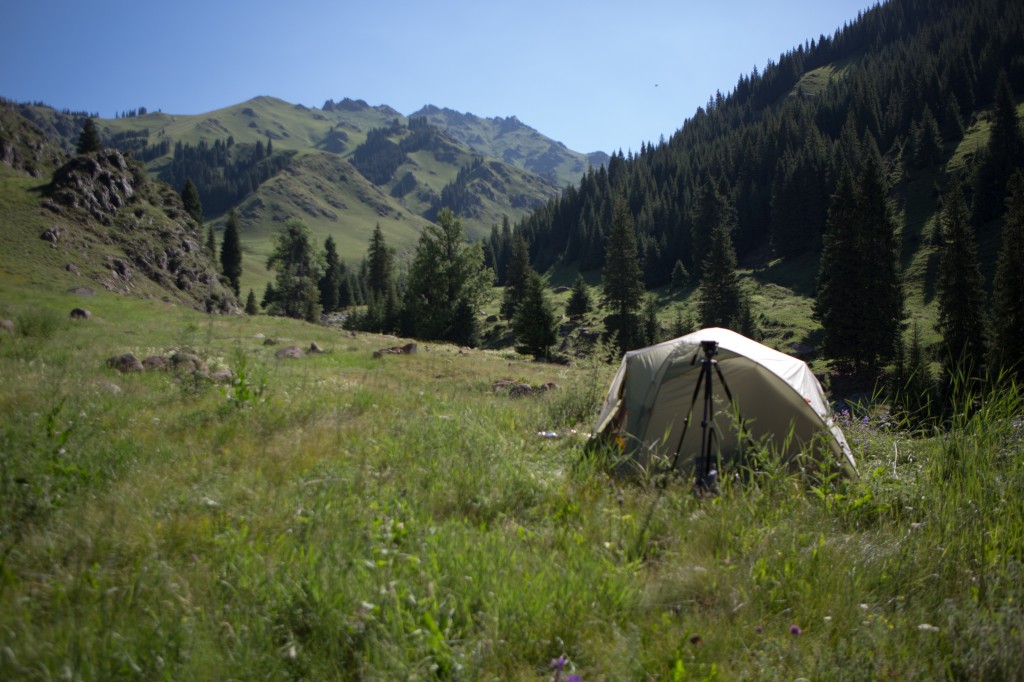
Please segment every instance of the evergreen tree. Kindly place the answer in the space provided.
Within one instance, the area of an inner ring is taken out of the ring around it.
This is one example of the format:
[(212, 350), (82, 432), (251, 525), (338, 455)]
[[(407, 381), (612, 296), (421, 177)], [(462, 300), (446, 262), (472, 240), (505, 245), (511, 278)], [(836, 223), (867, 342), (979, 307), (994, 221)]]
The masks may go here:
[(572, 285), (570, 296), (566, 305), (566, 315), (572, 320), (579, 320), (589, 313), (592, 309), (592, 301), (589, 289), (585, 280), (582, 275), (578, 273)]
[(244, 310), (247, 315), (254, 315), (258, 314), (259, 310), (254, 291), (250, 288), (246, 301)]
[(479, 329), (477, 314), (482, 300), (493, 280), (493, 272), (484, 267), (482, 245), (466, 243), (462, 223), (449, 208), (439, 210), (437, 223), (428, 224), (423, 230), (409, 270), (403, 305), (403, 333), (407, 336), (425, 339), (442, 340), (470, 346), (476, 345)]
[(891, 415), (898, 421), (912, 428), (918, 428), (928, 423), (932, 416), (934, 383), (924, 350), (918, 325), (914, 323), (908, 348), (902, 342), (898, 344), (895, 362), (889, 385)]
[(276, 292), (273, 286), (273, 283), (268, 281), (266, 284), (260, 305), (264, 310), (270, 311), (272, 308), (277, 296)]
[(861, 326), (859, 332), (860, 359), (875, 367), (880, 362), (890, 362), (902, 335), (905, 312), (899, 261), (900, 248), (896, 234), (896, 226), (888, 202), (886, 186), (881, 165), (875, 154), (867, 154), (858, 186), (858, 204), (856, 230), (858, 234), (857, 247), (865, 261), (856, 282), (858, 288), (847, 289), (859, 300)]
[(500, 311), (501, 316), (506, 319), (512, 319), (519, 304), (525, 295), (527, 282), (531, 268), (529, 260), (529, 248), (521, 230), (517, 230), (513, 233), (508, 262), (506, 268), (505, 286)]
[(339, 295), (343, 274), (343, 269), (333, 237), (329, 235), (325, 240), (323, 258), (325, 267), (322, 275), (318, 283), (318, 287), (320, 294), (320, 302), (324, 311), (329, 312), (339, 309)]
[(1007, 209), (1002, 230), (1002, 241), (993, 282), (993, 334), (995, 350), (1005, 368), (1014, 370), (1017, 377), (1024, 378), (1024, 175), (1018, 170), (1011, 178), (1009, 185), (1009, 195), (1006, 202)]
[(610, 231), (607, 238), (605, 264), (602, 274), (602, 305), (611, 312), (605, 319), (607, 334), (616, 340), (620, 351), (624, 352), (635, 347), (641, 342), (638, 337), (639, 320), (636, 312), (639, 308), (644, 294), (643, 281), (637, 253), (637, 242), (631, 215), (624, 197), (619, 196), (613, 201)]
[(293, 218), (287, 220), (282, 228), (275, 236), (275, 248), (267, 262), (267, 267), (275, 272), (275, 286), (269, 289), (273, 296), (269, 301), (269, 312), (312, 322), (318, 321), (321, 309), (319, 299), (317, 259), (310, 238), (309, 228), (299, 220)]
[(848, 167), (844, 167), (829, 208), (826, 232), (820, 264), (816, 296), (813, 309), (814, 319), (821, 324), (823, 331), (823, 347), (825, 354), (842, 363), (851, 363), (856, 367), (862, 364), (862, 352), (859, 334), (866, 307), (858, 288), (861, 279), (869, 273), (868, 254), (864, 253), (859, 239), (858, 196), (853, 177)]
[(557, 342), (556, 321), (552, 306), (544, 290), (542, 277), (531, 269), (527, 273), (524, 293), (510, 324), (516, 336), (516, 351), (525, 355), (532, 355), (536, 358), (546, 358), (550, 356), (550, 349)]
[(206, 236), (205, 248), (207, 255), (211, 262), (216, 263), (217, 261), (217, 246), (215, 233), (212, 224), (207, 227)]
[(378, 223), (371, 238), (366, 261), (366, 302), (368, 307), (363, 328), (369, 331), (386, 332), (396, 331), (400, 323), (400, 308), (394, 274), (394, 258), (393, 253), (386, 243), (384, 236)]
[(103, 147), (97, 126), (92, 118), (87, 118), (85, 121), (77, 143), (77, 154), (84, 154), (101, 151)]
[(703, 266), (703, 274), (698, 291), (698, 311), (701, 327), (719, 327), (728, 328), (751, 337), (757, 336), (748, 299), (740, 284), (736, 271), (737, 262), (732, 243), (729, 227), (725, 222), (712, 229), (708, 254)]
[(978, 165), (974, 179), (973, 215), (975, 224), (980, 226), (999, 216), (1003, 208), (1008, 182), (1014, 171), (1024, 165), (1024, 139), (1021, 135), (1014, 97), (1006, 73), (1001, 73), (996, 90), (989, 141)]
[(657, 316), (657, 309), (655, 297), (652, 294), (645, 297), (643, 308), (640, 317), (640, 331), (642, 340), (645, 345), (652, 345), (658, 342), (660, 334), (660, 325)]
[(677, 290), (681, 290), (685, 288), (690, 279), (690, 275), (681, 260), (676, 260), (675, 264), (672, 271), (671, 278), (672, 287)]
[(240, 295), (240, 277), (242, 273), (242, 253), (240, 241), (240, 227), (236, 211), (232, 209), (227, 220), (221, 245), (220, 260), (222, 270), (236, 296)]
[(937, 329), (942, 336), (940, 359), (946, 384), (959, 377), (966, 379), (980, 377), (983, 370), (984, 354), (983, 335), (984, 285), (977, 254), (974, 232), (959, 180), (955, 176), (943, 198), (942, 219), (944, 243), (941, 250), (937, 288), (938, 308)]
[(181, 192), (181, 198), (185, 210), (198, 224), (203, 225), (203, 210), (198, 191), (190, 177), (186, 182)]
[(394, 259), (393, 254), (387, 244), (379, 223), (377, 223), (371, 238), (367, 255), (367, 270), (366, 285), (368, 291), (378, 295), (385, 295), (394, 286)]
[(692, 231), (692, 242), (693, 276), (699, 279), (703, 274), (703, 268), (710, 246), (712, 232), (720, 225), (726, 225), (731, 231), (736, 223), (736, 211), (724, 195), (720, 193), (713, 182), (707, 181), (702, 186), (699, 192)]

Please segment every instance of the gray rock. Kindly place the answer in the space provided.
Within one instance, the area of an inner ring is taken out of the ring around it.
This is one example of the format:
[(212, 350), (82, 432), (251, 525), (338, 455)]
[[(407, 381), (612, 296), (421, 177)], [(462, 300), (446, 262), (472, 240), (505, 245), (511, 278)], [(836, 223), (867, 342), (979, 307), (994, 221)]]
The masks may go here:
[(122, 373), (131, 373), (143, 371), (143, 366), (141, 361), (131, 353), (112, 357), (107, 360), (107, 365), (113, 369)]

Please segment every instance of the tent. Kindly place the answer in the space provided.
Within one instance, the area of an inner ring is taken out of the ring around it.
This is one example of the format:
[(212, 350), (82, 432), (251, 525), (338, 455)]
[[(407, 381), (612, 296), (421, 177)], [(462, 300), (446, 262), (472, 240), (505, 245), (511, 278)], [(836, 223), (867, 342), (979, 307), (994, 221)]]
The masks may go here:
[[(715, 470), (719, 461), (736, 461), (751, 443), (766, 445), (779, 454), (791, 469), (799, 467), (807, 454), (819, 460), (828, 456), (846, 475), (857, 476), (853, 455), (839, 427), (833, 422), (824, 392), (806, 363), (724, 328), (707, 328), (676, 339), (626, 353), (613, 380), (595, 428), (595, 435), (613, 436), (623, 448), (627, 464), (649, 467), (656, 455), (685, 473)], [(704, 428), (705, 413), (711, 416)]]

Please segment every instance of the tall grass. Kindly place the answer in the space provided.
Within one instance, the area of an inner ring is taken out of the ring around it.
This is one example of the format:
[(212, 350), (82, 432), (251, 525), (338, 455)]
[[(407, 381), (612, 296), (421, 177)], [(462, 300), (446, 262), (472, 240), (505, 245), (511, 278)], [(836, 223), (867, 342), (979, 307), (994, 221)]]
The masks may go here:
[[(393, 342), (369, 334), (351, 339), (314, 326), (262, 318), (157, 317), (135, 307), (127, 318), (100, 300), (94, 325), (65, 324), (54, 306), (25, 337), (5, 337), (0, 347), (2, 427), (0, 445), (0, 679), (23, 679), (552, 679), (551, 661), (565, 656), (565, 670), (586, 679), (1014, 679), (1024, 653), (1021, 573), (1024, 532), (1021, 397), (1014, 387), (965, 398), (958, 416), (943, 432), (924, 436), (872, 418), (845, 423), (862, 475), (858, 480), (788, 474), (766, 454), (757, 472), (726, 472), (717, 497), (695, 497), (686, 480), (619, 480), (599, 459), (584, 457), (585, 436), (615, 367), (598, 363), (566, 368), (435, 346), (412, 356), (372, 359), (372, 350)], [(185, 346), (236, 371), (234, 384), (219, 385), (171, 373), (115, 374), (103, 358), (131, 348), (162, 351)], [(279, 362), (256, 334), (317, 341), (331, 352), (299, 361)], [(491, 389), (494, 380), (558, 383), (554, 392), (517, 399)], [(111, 344), (111, 330), (135, 329), (127, 347)]]

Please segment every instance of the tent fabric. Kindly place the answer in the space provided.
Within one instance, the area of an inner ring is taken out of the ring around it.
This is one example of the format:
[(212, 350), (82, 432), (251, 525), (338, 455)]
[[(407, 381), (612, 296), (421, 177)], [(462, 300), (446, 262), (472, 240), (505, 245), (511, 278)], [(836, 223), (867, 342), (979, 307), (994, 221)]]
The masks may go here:
[[(749, 439), (775, 449), (793, 469), (801, 465), (801, 455), (832, 458), (847, 475), (857, 475), (853, 455), (839, 427), (834, 423), (824, 391), (806, 363), (725, 328), (707, 328), (676, 339), (626, 353), (610, 387), (595, 428), (597, 434), (615, 434), (636, 464), (647, 467), (654, 456), (674, 458), (678, 450), (677, 467), (682, 471), (694, 471), (702, 455), (701, 446), (705, 386), (698, 387), (705, 357), (701, 344), (705, 341), (717, 341), (717, 371), (711, 371), (713, 453), (716, 459), (733, 460), (749, 441), (739, 436), (736, 422), (740, 420)], [(728, 401), (727, 388), (734, 402)]]

